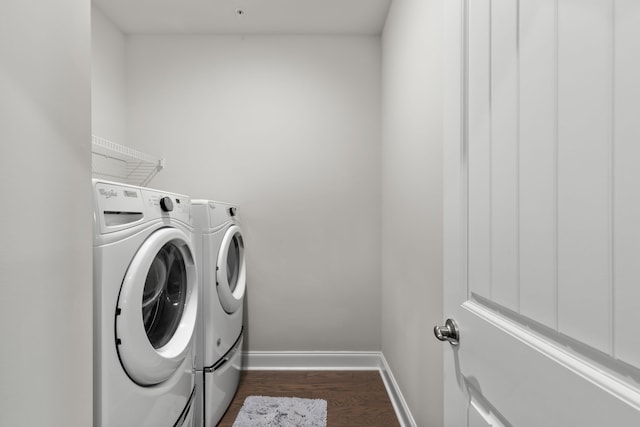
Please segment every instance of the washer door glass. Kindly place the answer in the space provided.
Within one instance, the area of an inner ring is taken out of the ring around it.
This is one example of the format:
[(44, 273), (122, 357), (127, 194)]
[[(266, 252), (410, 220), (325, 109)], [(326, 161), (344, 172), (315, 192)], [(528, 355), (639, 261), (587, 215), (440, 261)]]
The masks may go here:
[(145, 331), (152, 346), (157, 349), (166, 345), (174, 334), (181, 321), (187, 293), (187, 276), (184, 258), (179, 248), (171, 242), (164, 245), (152, 261), (145, 283), (142, 299), (142, 314)]
[(222, 240), (217, 261), (217, 280), (218, 284), (217, 289), (220, 302), (227, 313), (233, 313), (241, 306), (246, 288), (246, 266), (244, 250), (244, 242), (241, 229), (238, 225), (231, 225), (227, 230)]
[(234, 235), (231, 240), (230, 243), (226, 261), (227, 267), (227, 275), (228, 285), (232, 293), (234, 291), (237, 285), (240, 267), (240, 256), (241, 237), (238, 235)]

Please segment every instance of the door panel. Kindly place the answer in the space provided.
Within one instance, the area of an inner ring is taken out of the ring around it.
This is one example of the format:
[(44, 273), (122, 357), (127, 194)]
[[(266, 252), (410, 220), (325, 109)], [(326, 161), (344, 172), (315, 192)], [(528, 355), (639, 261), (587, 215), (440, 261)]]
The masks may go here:
[(445, 346), (445, 416), (448, 426), (565, 426), (640, 425), (640, 338), (634, 329), (640, 320), (640, 261), (640, 80), (640, 8), (634, 0), (456, 0), (446, 3), (447, 56), (448, 78), (445, 107), (445, 313), (458, 321), (461, 336), (459, 347)]
[(605, 352), (609, 352), (611, 347), (610, 313), (611, 291), (611, 186), (612, 118), (611, 99), (612, 77), (611, 0), (560, 0), (558, 6), (558, 144), (558, 310), (560, 331)]
[(614, 126), (614, 216), (614, 281), (614, 338), (614, 354), (623, 361), (636, 366), (640, 366), (640, 335), (637, 327), (640, 296), (639, 280), (640, 276), (640, 168), (638, 162), (640, 158), (640, 86), (637, 82), (640, 75), (640, 3), (636, 0), (617, 0), (615, 4), (615, 25), (614, 75), (616, 83), (614, 89), (614, 111), (616, 112)]
[(556, 84), (556, 0), (520, 0), (519, 35), (519, 53), (520, 57), (519, 76), (519, 199), (520, 311), (523, 315), (535, 319), (549, 328), (557, 327), (556, 270), (557, 167), (556, 154), (557, 131)]
[(490, 79), (491, 65), (490, 58), (487, 54), (490, 50), (490, 0), (478, 0), (469, 4), (469, 31), (475, 35), (469, 39), (468, 78), (468, 90), (467, 97), (469, 106), (468, 117), (468, 133), (474, 137), (474, 144), (469, 146), (469, 155), (479, 160), (469, 165), (469, 208), (475, 215), (469, 218), (469, 274), (475, 279), (469, 283), (470, 291), (487, 298), (491, 298), (491, 200), (482, 196), (491, 192), (491, 128)]
[(481, 403), (473, 394), (470, 398), (468, 419), (469, 427), (505, 427), (505, 424), (500, 421), (496, 416), (495, 411), (490, 408), (485, 406), (485, 403)]
[(580, 355), (574, 354), (559, 343), (540, 335), (531, 333), (526, 326), (518, 323), (480, 303), (466, 302), (458, 315), (461, 332), (460, 350), (457, 354), (471, 402), (475, 399), (474, 394), (480, 394), (487, 403), (484, 407), (492, 407), (494, 419), (505, 419), (504, 424), (516, 427), (529, 427), (552, 426), (556, 427), (591, 426), (637, 426), (640, 421), (638, 390), (624, 380), (594, 368), (593, 362)]
[[(518, 213), (517, 193), (518, 189), (517, 98), (517, 84), (518, 74), (516, 58), (517, 50), (517, 3), (512, 0), (492, 0), (490, 4), (490, 51), (480, 53), (490, 58), (490, 105), (491, 113), (490, 168), (491, 184), (490, 193), (478, 195), (491, 200), (491, 269), (492, 299), (504, 306), (517, 311), (519, 307), (518, 269), (517, 227)], [(474, 146), (474, 134), (469, 133), (469, 146)], [(470, 217), (476, 214), (470, 210)], [(471, 39), (476, 35), (469, 33)], [(475, 164), (476, 160), (468, 163)]]

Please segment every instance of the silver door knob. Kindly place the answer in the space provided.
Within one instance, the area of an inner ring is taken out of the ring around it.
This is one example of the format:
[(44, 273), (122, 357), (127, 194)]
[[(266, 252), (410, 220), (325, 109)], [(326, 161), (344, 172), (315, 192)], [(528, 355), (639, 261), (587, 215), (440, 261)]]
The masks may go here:
[(444, 326), (434, 326), (434, 334), (438, 340), (443, 341), (448, 341), (452, 345), (458, 345), (460, 336), (458, 327), (456, 322), (452, 319), (447, 319)]

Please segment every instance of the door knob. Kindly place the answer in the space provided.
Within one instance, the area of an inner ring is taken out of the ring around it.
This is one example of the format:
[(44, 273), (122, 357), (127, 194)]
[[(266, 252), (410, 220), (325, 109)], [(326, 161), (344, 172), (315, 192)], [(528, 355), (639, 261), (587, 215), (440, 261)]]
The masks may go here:
[(452, 345), (458, 345), (460, 336), (458, 327), (455, 321), (451, 318), (446, 320), (444, 326), (435, 326), (433, 331), (437, 339), (441, 341), (448, 341)]

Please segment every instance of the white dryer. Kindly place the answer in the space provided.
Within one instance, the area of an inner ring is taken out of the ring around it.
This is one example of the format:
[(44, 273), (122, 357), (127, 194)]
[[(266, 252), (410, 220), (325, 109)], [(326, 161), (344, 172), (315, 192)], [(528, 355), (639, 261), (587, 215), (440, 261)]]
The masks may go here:
[(194, 356), (193, 347), (197, 315), (198, 293), (190, 199), (185, 196), (93, 179), (94, 207), (93, 283), (94, 287), (94, 427), (173, 427), (193, 425), (195, 391)]
[(226, 203), (204, 200), (193, 200), (195, 238), (194, 242), (199, 272), (200, 299), (199, 316), (196, 337), (196, 426), (214, 427), (225, 413), (238, 387), (241, 367), (241, 350), (243, 342), (243, 305), (246, 288), (246, 266), (243, 235), (239, 220), (237, 207)]

